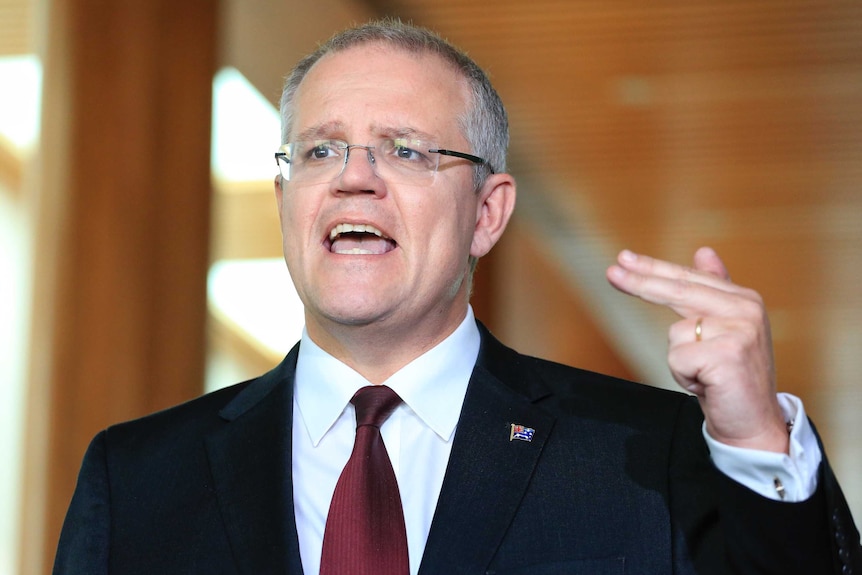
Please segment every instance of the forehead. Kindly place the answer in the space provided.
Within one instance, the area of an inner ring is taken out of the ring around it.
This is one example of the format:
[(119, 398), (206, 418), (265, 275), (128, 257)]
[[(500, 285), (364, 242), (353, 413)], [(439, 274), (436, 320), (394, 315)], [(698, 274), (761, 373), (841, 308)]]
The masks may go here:
[(436, 54), (407, 52), (384, 44), (374, 43), (350, 48), (324, 56), (310, 70), (300, 85), (294, 101), (294, 135), (323, 126), (336, 125), (352, 130), (378, 131), (407, 129), (442, 137), (460, 126), (459, 119), (465, 114), (469, 100), (469, 91), (466, 79), (449, 63)]

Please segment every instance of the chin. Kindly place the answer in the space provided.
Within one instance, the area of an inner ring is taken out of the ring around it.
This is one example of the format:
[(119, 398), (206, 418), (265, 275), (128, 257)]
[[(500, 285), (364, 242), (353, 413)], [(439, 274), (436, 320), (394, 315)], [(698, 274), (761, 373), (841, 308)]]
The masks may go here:
[(368, 301), (343, 300), (334, 305), (326, 305), (320, 307), (321, 315), (331, 322), (337, 324), (347, 326), (361, 326), (370, 325), (383, 319), (392, 314), (392, 310), (380, 306), (370, 305)]

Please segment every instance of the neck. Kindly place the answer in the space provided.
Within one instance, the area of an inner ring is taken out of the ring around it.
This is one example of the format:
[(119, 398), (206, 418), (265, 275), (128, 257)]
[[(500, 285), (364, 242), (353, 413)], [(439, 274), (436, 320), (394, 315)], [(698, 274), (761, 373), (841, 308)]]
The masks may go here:
[(353, 369), (373, 384), (381, 384), (403, 367), (440, 343), (455, 331), (467, 315), (466, 304), (455, 313), (442, 314), (410, 324), (404, 329), (398, 329), (385, 319), (364, 325), (346, 325), (328, 321), (316, 321), (306, 316), (306, 327), (309, 337), (322, 349)]

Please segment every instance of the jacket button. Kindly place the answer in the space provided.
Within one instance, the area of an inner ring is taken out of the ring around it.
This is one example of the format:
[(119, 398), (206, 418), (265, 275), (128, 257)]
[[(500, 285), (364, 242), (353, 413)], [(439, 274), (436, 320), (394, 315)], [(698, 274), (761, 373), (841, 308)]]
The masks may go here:
[(845, 546), (846, 542), (846, 536), (842, 530), (836, 530), (835, 535), (835, 540), (839, 547), (841, 547)]

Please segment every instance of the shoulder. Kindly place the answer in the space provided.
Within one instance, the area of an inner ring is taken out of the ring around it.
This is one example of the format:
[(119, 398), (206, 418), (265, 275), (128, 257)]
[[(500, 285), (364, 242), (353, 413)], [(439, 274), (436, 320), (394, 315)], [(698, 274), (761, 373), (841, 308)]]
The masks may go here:
[(702, 415), (695, 398), (685, 393), (658, 388), (647, 384), (630, 381), (520, 353), (497, 340), (482, 326), (482, 348), (478, 365), (487, 371), (503, 384), (526, 396), (536, 405), (559, 417), (571, 416), (618, 423), (636, 427), (675, 426), (678, 420), (684, 420), (684, 425), (699, 427)]
[(529, 356), (522, 356), (526, 371), (541, 381), (550, 393), (538, 404), (560, 416), (584, 417), (622, 424), (628, 427), (650, 429), (665, 427), (670, 433), (678, 424), (688, 428), (699, 427), (703, 416), (695, 397), (684, 393), (658, 388), (647, 384), (630, 381)]
[(199, 442), (200, 438), (253, 410), (260, 404), (290, 396), (295, 365), (295, 353), (291, 352), (282, 363), (263, 375), (206, 394), (181, 404), (132, 420), (112, 425), (102, 433), (107, 449), (120, 449), (132, 452), (150, 449), (163, 444), (178, 447), (186, 443)]

